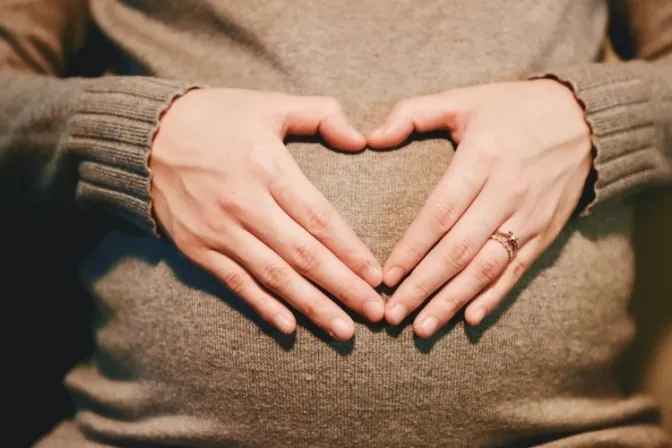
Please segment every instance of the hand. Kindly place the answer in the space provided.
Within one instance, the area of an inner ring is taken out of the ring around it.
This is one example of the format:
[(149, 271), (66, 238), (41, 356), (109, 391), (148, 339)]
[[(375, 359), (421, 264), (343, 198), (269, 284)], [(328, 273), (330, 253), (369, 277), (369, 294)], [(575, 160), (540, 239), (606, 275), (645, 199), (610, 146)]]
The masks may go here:
[[(395, 326), (434, 292), (440, 290), (414, 320), (414, 331), (421, 337), (431, 336), (469, 302), (465, 320), (475, 326), (497, 306), (531, 265), (556, 238), (577, 206), (592, 162), (590, 133), (582, 109), (569, 89), (553, 79), (531, 81), (493, 84), (455, 90), (436, 95), (403, 100), (393, 109), (384, 126), (367, 137), (370, 146), (381, 148), (398, 145), (413, 132), (425, 132), (443, 129), (451, 131), (458, 147), (449, 169), (390, 255), (384, 266), (384, 282), (392, 287), (410, 272), (386, 305), (386, 320)], [(519, 237), (518, 250), (511, 261), (505, 245), (489, 238), (497, 231), (504, 232), (513, 231)]]
[(382, 281), (382, 270), (375, 258), (318, 190), (308, 181), (282, 142), (287, 134), (302, 135), (320, 133), (329, 144), (342, 150), (355, 151), (365, 148), (365, 138), (349, 125), (338, 103), (331, 98), (290, 96), (286, 94), (226, 89), (192, 90), (174, 102), (162, 119), (152, 148), (151, 169), (153, 175), (152, 192), (155, 214), (165, 232), (187, 257), (217, 277), (268, 321), (285, 333), (294, 332), (296, 321), (291, 311), (270, 293), (276, 294), (339, 340), (351, 339), (355, 325), (347, 314), (307, 279), (321, 286), (350, 308), (374, 321), (383, 319), (385, 303), (370, 285), (376, 286)]

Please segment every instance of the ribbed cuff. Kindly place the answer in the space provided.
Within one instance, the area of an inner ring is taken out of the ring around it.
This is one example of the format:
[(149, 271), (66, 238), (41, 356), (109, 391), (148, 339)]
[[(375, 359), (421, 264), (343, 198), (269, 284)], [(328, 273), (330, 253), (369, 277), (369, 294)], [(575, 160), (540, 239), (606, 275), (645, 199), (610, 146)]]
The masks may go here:
[(661, 153), (656, 149), (658, 145), (652, 103), (652, 88), (642, 75), (647, 69), (641, 62), (619, 63), (588, 64), (556, 71), (533, 77), (555, 79), (570, 88), (585, 111), (586, 119), (592, 133), (594, 149), (594, 175), (589, 177), (586, 194), (589, 198), (581, 215), (587, 215), (595, 204), (626, 191), (638, 190), (653, 178), (658, 177), (661, 164)]
[(79, 159), (79, 179), (75, 196), (80, 204), (114, 213), (135, 224), (158, 237), (158, 227), (153, 215), (151, 197), (151, 178), (149, 163), (152, 141), (157, 131), (160, 118), (175, 99), (196, 86), (180, 82), (141, 77), (109, 77), (96, 80), (78, 97), (77, 112), (69, 119), (66, 130), (59, 143), (64, 151), (76, 154)]

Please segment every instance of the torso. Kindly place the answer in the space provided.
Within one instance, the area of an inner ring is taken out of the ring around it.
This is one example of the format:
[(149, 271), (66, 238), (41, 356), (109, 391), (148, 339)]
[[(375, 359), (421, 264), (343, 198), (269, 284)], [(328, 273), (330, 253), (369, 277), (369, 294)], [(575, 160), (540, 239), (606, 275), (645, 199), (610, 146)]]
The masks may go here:
[[(359, 325), (353, 344), (334, 344), (310, 327), (301, 326), (294, 339), (281, 336), (262, 323), (221, 285), (180, 256), (169, 244), (127, 229), (110, 229), (82, 263), (82, 277), (98, 306), (95, 367), (79, 366), (66, 379), (74, 394), (97, 404), (83, 404), (76, 420), (88, 433), (120, 441), (172, 442), (189, 445), (248, 446), (501, 446), (517, 442), (523, 446), (585, 433), (560, 446), (590, 446), (597, 436), (631, 447), (619, 426), (648, 414), (653, 408), (649, 400), (622, 396), (609, 370), (634, 332), (627, 310), (634, 274), (630, 207), (614, 201), (587, 218), (573, 221), (496, 313), (478, 329), (467, 328), (459, 317), (428, 343), (414, 338), (410, 326), (397, 329)], [(366, 0), (357, 2), (207, 1), (184, 2), (128, 1), (126, 7), (112, 0), (94, 2), (94, 16), (104, 31), (120, 42), (145, 73), (195, 80), (213, 85), (333, 95), (343, 100), (354, 122), (365, 129), (381, 119), (396, 99), (471, 84), (522, 77), (554, 66), (588, 62), (599, 57), (607, 9), (603, 1), (478, 2), (436, 0), (427, 2)], [(288, 146), (301, 167), (382, 261), (451, 161), (452, 148), (446, 139), (413, 141), (399, 150), (348, 155), (335, 153), (312, 143), (293, 143)], [(144, 13), (157, 18), (138, 30), (133, 20)], [(166, 48), (183, 53), (185, 62), (177, 65)], [(181, 29), (167, 38), (162, 29)]]

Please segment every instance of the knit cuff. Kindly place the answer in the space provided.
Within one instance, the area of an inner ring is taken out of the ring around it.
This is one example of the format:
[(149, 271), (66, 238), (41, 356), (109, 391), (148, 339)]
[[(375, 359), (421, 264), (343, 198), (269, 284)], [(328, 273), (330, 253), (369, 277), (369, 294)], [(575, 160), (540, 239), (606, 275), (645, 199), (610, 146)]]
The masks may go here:
[(96, 80), (78, 98), (77, 112), (69, 119), (66, 130), (59, 143), (64, 151), (76, 154), (80, 161), (76, 198), (80, 204), (111, 212), (135, 224), (158, 237), (158, 227), (153, 215), (151, 196), (151, 178), (149, 163), (152, 141), (157, 131), (160, 118), (175, 99), (195, 86), (179, 82), (143, 77), (110, 77)]
[(572, 90), (586, 114), (586, 120), (592, 132), (594, 151), (593, 175), (589, 177), (585, 194), (588, 198), (580, 215), (587, 215), (595, 204), (624, 192), (636, 190), (642, 187), (652, 179), (658, 176), (661, 155), (657, 150), (656, 131), (653, 114), (651, 86), (641, 75), (644, 71), (641, 63), (616, 63), (588, 64), (560, 70), (533, 77), (533, 79), (544, 78), (554, 79), (562, 83)]

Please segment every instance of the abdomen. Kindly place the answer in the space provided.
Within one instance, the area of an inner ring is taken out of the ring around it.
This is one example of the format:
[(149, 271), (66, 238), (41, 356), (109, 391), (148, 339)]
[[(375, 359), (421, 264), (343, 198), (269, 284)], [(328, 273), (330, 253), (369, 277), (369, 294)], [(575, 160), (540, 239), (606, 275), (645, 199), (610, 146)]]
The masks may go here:
[[(537, 442), (622, 424), (652, 409), (650, 402), (623, 398), (609, 371), (613, 362), (633, 333), (626, 311), (633, 278), (632, 250), (629, 239), (631, 211), (620, 204), (599, 208), (593, 216), (571, 223), (500, 309), (476, 329), (464, 326), (460, 315), (435, 338), (425, 341), (414, 338), (410, 327), (392, 328), (359, 324), (355, 341), (344, 344), (331, 342), (311, 327), (301, 326), (294, 338), (279, 335), (260, 321), (219, 283), (182, 258), (167, 242), (119, 231), (109, 232), (84, 262), (82, 274), (99, 308), (95, 330), (98, 349), (92, 366), (81, 366), (70, 373), (66, 383), (82, 401), (77, 421), (90, 435), (120, 441), (169, 442), (194, 446), (213, 444), (224, 446), (385, 446), (499, 446), (517, 442), (527, 446)], [(312, 144), (291, 144), (291, 151), (306, 174), (333, 203), (382, 262), (447, 167), (453, 150), (445, 140), (418, 141), (391, 153), (338, 154)]]

